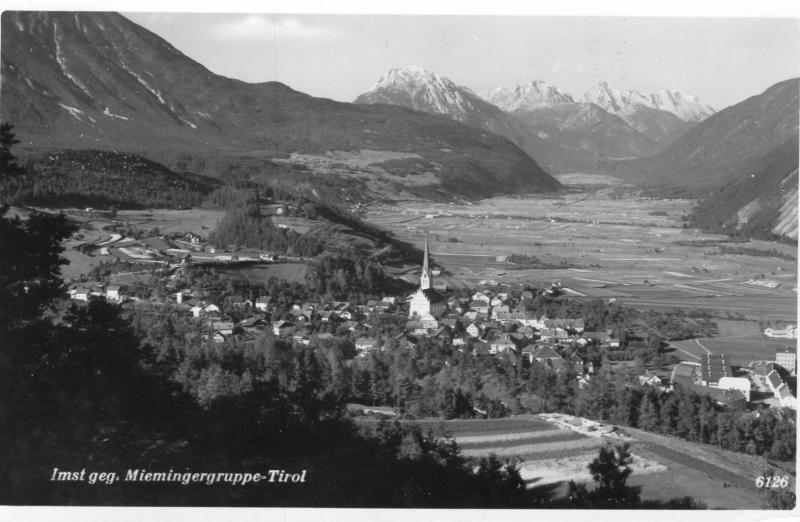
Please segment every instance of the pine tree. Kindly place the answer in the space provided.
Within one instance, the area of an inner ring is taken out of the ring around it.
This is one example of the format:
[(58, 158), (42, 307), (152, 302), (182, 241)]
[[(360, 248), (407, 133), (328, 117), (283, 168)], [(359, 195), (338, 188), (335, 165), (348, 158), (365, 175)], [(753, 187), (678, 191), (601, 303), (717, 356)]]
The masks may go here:
[(602, 447), (597, 458), (589, 464), (589, 469), (597, 485), (590, 495), (596, 507), (607, 507), (612, 508), (629, 507), (639, 503), (640, 488), (627, 486), (626, 482), (632, 472), (630, 465), (633, 458), (629, 450), (629, 444), (625, 444), (612, 447), (606, 446)]

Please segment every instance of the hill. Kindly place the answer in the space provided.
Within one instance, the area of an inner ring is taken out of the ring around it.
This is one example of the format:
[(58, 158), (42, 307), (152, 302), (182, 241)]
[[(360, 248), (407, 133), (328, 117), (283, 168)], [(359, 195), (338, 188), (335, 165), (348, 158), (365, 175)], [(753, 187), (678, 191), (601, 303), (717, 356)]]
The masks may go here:
[(199, 205), (210, 192), (222, 184), (218, 179), (186, 173), (176, 173), (157, 163), (135, 155), (108, 151), (87, 150), (81, 151), (68, 150), (44, 154), (29, 159), (26, 165), (28, 173), (24, 176), (0, 180), (0, 197), (9, 204), (54, 207), (88, 207), (130, 209), (150, 207), (169, 208), (184, 208)]
[(759, 94), (718, 112), (692, 128), (658, 154), (652, 157), (606, 164), (609, 172), (644, 186), (656, 188), (663, 192), (678, 194), (704, 194), (711, 189), (717, 189), (737, 180), (749, 163), (765, 155), (788, 140), (798, 141), (798, 79), (791, 79), (776, 84)]
[(532, 109), (518, 109), (512, 113), (514, 117), (521, 121), (534, 133), (545, 139), (551, 140), (582, 155), (598, 158), (626, 158), (647, 156), (657, 151), (657, 144), (652, 140), (629, 125), (625, 121), (594, 104), (586, 103), (565, 103), (551, 106), (543, 106)]
[[(520, 149), (505, 139), (450, 120), (399, 107), (354, 105), (309, 96), (276, 82), (252, 84), (219, 76), (182, 54), (166, 41), (115, 13), (4, 12), (2, 16), (2, 60), (3, 94), (0, 106), (1, 119), (15, 123), (21, 156), (62, 149), (122, 150), (164, 163), (167, 167), (217, 176), (222, 171), (240, 168), (258, 170), (263, 163), (295, 153), (374, 150), (413, 154), (424, 160), (429, 193), (439, 189), (452, 196), (481, 197), (507, 192), (555, 190), (561, 186)], [(384, 173), (407, 172), (408, 163), (379, 165)], [(368, 180), (384, 187), (392, 185), (374, 174)], [(408, 180), (393, 180), (402, 187)]]
[(796, 241), (798, 236), (797, 213), (798, 187), (798, 143), (796, 138), (792, 138), (763, 156), (747, 163), (738, 173), (735, 181), (715, 192), (703, 200), (689, 217), (693, 225), (716, 232), (766, 239), (782, 238)]

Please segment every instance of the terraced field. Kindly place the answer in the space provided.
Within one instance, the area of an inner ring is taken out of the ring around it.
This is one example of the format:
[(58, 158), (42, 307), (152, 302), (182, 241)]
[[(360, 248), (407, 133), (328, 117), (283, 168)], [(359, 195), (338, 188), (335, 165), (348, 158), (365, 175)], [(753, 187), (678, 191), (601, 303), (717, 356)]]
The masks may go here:
[[(642, 499), (664, 501), (689, 495), (713, 509), (761, 509), (762, 494), (755, 486), (755, 479), (764, 464), (760, 459), (629, 428), (619, 430), (612, 426), (563, 415), (525, 415), (501, 419), (441, 421), (437, 419), (400, 422), (417, 426), (438, 436), (453, 436), (464, 456), (475, 459), (493, 454), (516, 464), (528, 486), (555, 498), (566, 494), (568, 481), (592, 483), (588, 465), (597, 455), (598, 448), (606, 443), (614, 444), (624, 440), (630, 443), (633, 459), (631, 466), (633, 471), (628, 484), (642, 486)], [(375, 420), (360, 418), (358, 422), (365, 425), (376, 424)]]

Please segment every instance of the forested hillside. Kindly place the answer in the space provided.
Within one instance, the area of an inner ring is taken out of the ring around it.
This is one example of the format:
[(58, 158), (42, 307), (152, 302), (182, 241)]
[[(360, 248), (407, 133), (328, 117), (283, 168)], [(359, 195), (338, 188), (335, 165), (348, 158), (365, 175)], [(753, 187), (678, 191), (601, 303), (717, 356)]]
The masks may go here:
[(0, 198), (10, 204), (63, 208), (68, 207), (85, 207), (129, 209), (136, 208), (187, 208), (199, 205), (212, 190), (221, 185), (219, 180), (195, 174), (173, 172), (162, 165), (136, 155), (109, 151), (85, 150), (65, 150), (41, 155), (31, 158), (24, 163), (25, 175), (0, 180)]
[[(719, 233), (731, 234), (735, 237), (754, 237), (764, 239), (780, 239), (797, 240), (797, 226), (798, 142), (796, 138), (792, 138), (762, 157), (754, 159), (739, 170), (732, 178), (736, 180), (704, 198), (688, 218), (694, 226)], [(780, 221), (786, 221), (789, 225), (778, 229)]]

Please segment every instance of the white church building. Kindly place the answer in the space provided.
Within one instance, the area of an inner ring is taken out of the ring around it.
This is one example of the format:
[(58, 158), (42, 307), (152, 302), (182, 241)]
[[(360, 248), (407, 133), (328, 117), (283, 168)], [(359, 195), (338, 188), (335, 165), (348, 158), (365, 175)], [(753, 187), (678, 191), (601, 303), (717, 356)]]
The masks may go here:
[(409, 316), (425, 322), (436, 322), (435, 319), (443, 314), (447, 308), (447, 302), (445, 297), (439, 292), (433, 288), (432, 281), (432, 276), (429, 259), (429, 251), (428, 240), (426, 236), (424, 251), (424, 255), (419, 289), (409, 298)]

